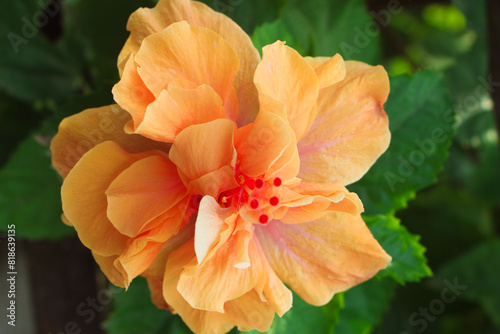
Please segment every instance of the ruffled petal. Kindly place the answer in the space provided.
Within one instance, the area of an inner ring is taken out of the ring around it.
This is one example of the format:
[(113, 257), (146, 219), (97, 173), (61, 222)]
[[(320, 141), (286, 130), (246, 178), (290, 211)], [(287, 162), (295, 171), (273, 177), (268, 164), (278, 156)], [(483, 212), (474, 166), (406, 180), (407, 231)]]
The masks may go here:
[(239, 161), (239, 169), (245, 174), (252, 177), (263, 175), (277, 162), (292, 142), (292, 135), (289, 130), (289, 126), (282, 117), (274, 113), (266, 111), (260, 111), (254, 123), (237, 130), (235, 143)]
[(185, 244), (171, 254), (168, 258), (163, 285), (163, 294), (167, 303), (178, 313), (193, 332), (205, 334), (214, 334), (227, 332), (236, 325), (240, 330), (247, 331), (254, 328), (260, 331), (267, 331), (271, 325), (274, 315), (274, 311), (268, 303), (262, 302), (255, 290), (251, 290), (243, 295), (233, 300), (226, 302), (224, 306), (223, 313), (218, 312), (201, 310), (193, 308), (183, 297), (179, 292), (177, 288), (181, 273), (185, 270), (184, 267), (195, 257), (194, 250), (194, 240)]
[(122, 287), (124, 288), (125, 286), (122, 273), (115, 267), (114, 262), (118, 257), (118, 255), (104, 256), (94, 253), (92, 254), (96, 262), (99, 266), (101, 270), (106, 276), (110, 282), (116, 286)]
[(131, 34), (120, 54), (118, 60), (119, 68), (121, 72), (130, 53), (137, 54), (143, 39), (150, 35), (161, 31), (175, 22), (186, 21), (191, 25), (209, 28), (224, 38), (232, 47), (240, 60), (241, 65), (233, 82), (238, 97), (241, 121), (237, 124), (245, 124), (253, 121), (258, 110), (257, 92), (253, 83), (253, 78), (256, 66), (260, 61), (260, 56), (247, 34), (233, 21), (223, 14), (216, 12), (206, 5), (200, 2), (185, 0), (160, 0), (155, 8), (142, 8), (133, 13), (130, 17), (127, 27)]
[(134, 237), (145, 231), (146, 226), (153, 228), (148, 224), (176, 205), (186, 196), (187, 190), (179, 176), (175, 164), (169, 161), (167, 155), (159, 154), (142, 159), (134, 163), (115, 178), (106, 191), (108, 205), (107, 210), (107, 216), (119, 232), (130, 237)]
[(145, 238), (139, 238), (137, 239), (133, 239), (123, 254), (116, 258), (113, 264), (120, 273), (122, 278), (122, 284), (119, 285), (128, 288), (132, 280), (144, 271), (152, 262), (162, 247), (162, 243), (156, 242), (150, 242)]
[(346, 69), (344, 61), (342, 57), (338, 54), (330, 58), (326, 57), (305, 57), (305, 60), (313, 67), (318, 78), (319, 84), (319, 89), (325, 88), (334, 84), (344, 79), (346, 74)]
[(388, 118), (383, 109), (383, 105), (389, 95), (389, 83), (387, 74), (381, 66), (373, 67), (359, 62), (345, 61), (347, 71), (346, 78), (338, 83), (321, 90), (318, 102), (318, 114), (313, 124), (306, 135), (298, 143), (301, 165), (298, 177), (308, 182), (339, 182), (345, 186), (360, 179), (387, 148), (390, 140), (390, 134), (388, 126)]
[(135, 61), (138, 65), (137, 71), (147, 87), (157, 98), (173, 79), (184, 79), (192, 82), (197, 85), (207, 84), (213, 88), (223, 101), (224, 107), (230, 119), (236, 121), (238, 116), (238, 100), (232, 83), (239, 68), (239, 60), (233, 49), (222, 37), (211, 30), (198, 26), (192, 26), (185, 22), (179, 22), (171, 25), (160, 32), (149, 36), (143, 40), (141, 47), (135, 57)]
[(251, 266), (244, 269), (236, 268), (235, 253), (236, 241), (231, 239), (218, 249), (212, 257), (201, 266), (193, 268), (185, 268), (181, 274), (177, 288), (179, 292), (190, 305), (194, 308), (209, 311), (224, 312), (224, 304), (228, 301), (235, 299), (244, 295), (253, 289), (262, 278), (264, 274), (261, 260), (257, 253), (254, 242), (248, 245), (250, 257)]
[[(146, 278), (151, 279), (159, 280), (163, 281), (167, 260), (170, 254), (183, 245), (193, 239), (194, 235), (195, 227), (195, 217), (193, 217), (187, 221), (179, 232), (163, 244), (163, 246), (152, 263), (149, 266), (141, 275)], [(185, 215), (184, 219), (189, 218), (189, 214)]]
[(303, 299), (307, 302), (314, 305), (323, 305), (329, 302), (334, 294), (340, 292), (369, 279), (386, 266), (391, 259), (373, 237), (360, 216), (355, 216), (343, 213), (331, 212), (319, 219), (309, 223), (289, 225), (274, 221), (264, 226), (259, 226), (255, 228), (256, 235), (272, 267), (283, 281), (288, 285)]
[(224, 166), (219, 169), (215, 171), (206, 174), (195, 180), (190, 181), (188, 185), (188, 192), (191, 194), (195, 194), (208, 195), (214, 197), (218, 196), (222, 192), (235, 188), (239, 186), (234, 177), (234, 171), (233, 167), (229, 166)]
[(134, 153), (157, 149), (168, 153), (170, 145), (153, 141), (136, 134), (128, 135), (123, 130), (124, 126), (130, 119), (130, 115), (125, 111), (116, 105), (108, 106), (86, 110), (64, 119), (60, 124), (58, 132), (51, 142), (52, 162), (54, 166), (62, 177), (66, 177), (69, 172), (84, 154), (100, 143), (107, 141), (113, 141), (129, 153)]
[(176, 86), (170, 85), (167, 90), (163, 90), (155, 101), (149, 105), (143, 120), (136, 128), (135, 132), (154, 140), (168, 142), (173, 142), (176, 136), (184, 129), (191, 125), (206, 123), (219, 118), (227, 118), (221, 99), (209, 85), (202, 85), (194, 89), (186, 89)]
[(155, 97), (147, 87), (137, 71), (138, 66), (136, 62), (133, 53), (127, 60), (121, 80), (113, 87), (112, 91), (114, 99), (118, 104), (132, 116), (132, 120), (131, 124), (134, 131), (141, 122), (142, 122), (145, 116), (146, 110), (151, 103), (155, 101)]
[[(225, 166), (233, 166), (235, 162), (234, 135), (236, 128), (234, 122), (226, 119), (219, 119), (208, 123), (190, 126), (181, 132), (175, 139), (169, 154), (171, 161), (175, 163), (178, 169), (180, 174), (188, 188), (190, 181), (194, 181), (212, 172), (219, 170)], [(218, 187), (209, 187), (211, 193), (208, 195), (217, 196), (220, 190), (234, 185), (234, 176), (217, 180), (226, 180), (227, 184), (220, 185), (220, 189), (215, 189)], [(197, 186), (196, 189), (202, 189)]]
[(279, 221), (289, 224), (298, 224), (312, 221), (321, 217), (329, 211), (334, 211), (347, 213), (353, 215), (360, 215), (363, 211), (363, 205), (358, 196), (354, 193), (350, 192), (343, 186), (339, 183), (312, 183), (303, 182), (291, 190), (302, 196), (289, 197), (282, 201), (282, 206), (289, 207), (286, 213)]
[(122, 149), (114, 142), (107, 141), (98, 145), (84, 155), (67, 176), (63, 183), (61, 191), (62, 205), (65, 216), (69, 219), (75, 228), (83, 244), (94, 252), (103, 256), (118, 255), (125, 249), (128, 237), (120, 233), (112, 224), (106, 215), (107, 203), (105, 192), (113, 180), (124, 170), (135, 162), (136, 158)]
[(319, 87), (318, 78), (312, 67), (293, 49), (285, 46), (283, 42), (278, 41), (263, 48), (263, 59), (256, 69), (254, 81), (257, 87), (260, 99), (262, 95), (266, 95), (284, 104), (288, 120), (298, 139), (299, 140), (307, 130), (308, 123), (315, 116)]

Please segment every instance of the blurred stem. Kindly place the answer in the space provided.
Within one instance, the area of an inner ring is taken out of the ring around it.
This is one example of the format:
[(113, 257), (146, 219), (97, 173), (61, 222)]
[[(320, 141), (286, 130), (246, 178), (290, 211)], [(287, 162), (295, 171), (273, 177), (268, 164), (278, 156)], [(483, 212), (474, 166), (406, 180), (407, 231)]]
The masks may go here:
[(500, 83), (500, 58), (500, 19), (499, 21), (500, 13), (500, 2), (497, 0), (487, 0), (487, 23), (488, 33), (489, 55), (489, 72), (493, 83), (491, 89), (492, 93), (491, 93), (494, 104), (494, 111), (496, 122), (497, 134), (500, 134)]

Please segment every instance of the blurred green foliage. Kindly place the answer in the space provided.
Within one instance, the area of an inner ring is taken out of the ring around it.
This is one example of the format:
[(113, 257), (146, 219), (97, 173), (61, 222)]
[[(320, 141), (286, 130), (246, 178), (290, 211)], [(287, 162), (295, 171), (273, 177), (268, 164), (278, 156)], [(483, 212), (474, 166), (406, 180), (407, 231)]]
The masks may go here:
[[(421, 333), (500, 333), (500, 293), (496, 280), (500, 277), (499, 256), (500, 180), (497, 176), (500, 164), (497, 133), (493, 121), (487, 65), (485, 1), (452, 0), (450, 4), (403, 5), (393, 9), (385, 24), (381, 23), (381, 12), (369, 12), (363, 0), (204, 0), (209, 5), (232, 18), (249, 34), (258, 49), (279, 39), (285, 41), (304, 56), (330, 56), (338, 52), (345, 58), (385, 65), (391, 76), (391, 93), (385, 107), (390, 120), (392, 139), (390, 147), (363, 179), (348, 188), (361, 196), (365, 207), (365, 220), (376, 238), (393, 258), (392, 264), (373, 279), (335, 297), (324, 307), (312, 307), (294, 295), (294, 307), (281, 319), (276, 319), (268, 333)], [(62, 34), (55, 36), (37, 22), (44, 9), (44, 0), (2, 1), (0, 12), (0, 230), (15, 221), (19, 239), (58, 239), (75, 233), (60, 221), (60, 180), (51, 166), (48, 145), (61, 119), (85, 109), (113, 103), (110, 89), (117, 80), (116, 58), (128, 35), (125, 27), (129, 15), (138, 7), (155, 5), (153, 0), (67, 0), (60, 9), (49, 8), (60, 21)], [(145, 279), (135, 279), (128, 292), (116, 289), (115, 308), (104, 326), (110, 334), (141, 333), (191, 333), (178, 317), (152, 305)], [(454, 280), (467, 287), (438, 314), (422, 315), (422, 308), (431, 309), (441, 301), (443, 289)]]

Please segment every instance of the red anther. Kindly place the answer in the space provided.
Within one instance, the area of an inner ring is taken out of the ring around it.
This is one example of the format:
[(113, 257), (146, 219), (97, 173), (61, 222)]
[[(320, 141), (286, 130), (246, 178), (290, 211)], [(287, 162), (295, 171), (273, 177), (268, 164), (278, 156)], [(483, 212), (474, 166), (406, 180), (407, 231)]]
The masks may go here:
[(264, 224), (268, 222), (269, 218), (269, 216), (265, 214), (261, 214), (259, 217), (259, 222), (262, 224)]
[(279, 198), (275, 196), (271, 197), (269, 201), (272, 206), (277, 206), (279, 203)]
[(255, 180), (251, 178), (247, 178), (249, 179), (246, 179), (245, 183), (252, 191), (255, 187)]
[(264, 186), (264, 182), (263, 180), (259, 178), (260, 179), (255, 180), (255, 187), (259, 189), (263, 187)]
[(277, 177), (276, 177), (273, 182), (275, 184), (273, 185), (277, 187), (281, 186), (282, 182), (281, 178)]
[(257, 199), (253, 199), (252, 201), (251, 199), (250, 206), (253, 209), (257, 209), (259, 207), (259, 203)]

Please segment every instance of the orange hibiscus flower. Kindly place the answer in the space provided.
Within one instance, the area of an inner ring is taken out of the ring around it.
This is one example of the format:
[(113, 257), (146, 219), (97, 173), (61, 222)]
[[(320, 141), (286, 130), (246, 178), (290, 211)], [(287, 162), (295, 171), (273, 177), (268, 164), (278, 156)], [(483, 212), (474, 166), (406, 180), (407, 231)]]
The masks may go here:
[(178, 313), (195, 333), (224, 333), (236, 325), (241, 331), (269, 329), (276, 312), (280, 317), (292, 306), (292, 295), (285, 283), (309, 304), (324, 305), (333, 295), (371, 278), (391, 260), (371, 234), (360, 216), (363, 209), (361, 201), (344, 187), (361, 178), (388, 146), (390, 138), (387, 116), (382, 108), (389, 92), (388, 78), (383, 68), (341, 59), (339, 55), (329, 58), (304, 58), (280, 41), (264, 47), (262, 60), (246, 34), (230, 19), (200, 3), (186, 0), (161, 0), (154, 9), (138, 9), (130, 18), (128, 25), (131, 34), (118, 59), (121, 81), (112, 89), (117, 105), (87, 110), (64, 120), (51, 144), (54, 165), (63, 177), (62, 198), (65, 222), (75, 227), (82, 242), (90, 249), (103, 271), (114, 284), (127, 287), (138, 274), (148, 279), (154, 304)]

